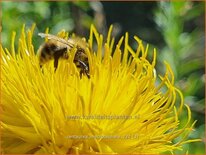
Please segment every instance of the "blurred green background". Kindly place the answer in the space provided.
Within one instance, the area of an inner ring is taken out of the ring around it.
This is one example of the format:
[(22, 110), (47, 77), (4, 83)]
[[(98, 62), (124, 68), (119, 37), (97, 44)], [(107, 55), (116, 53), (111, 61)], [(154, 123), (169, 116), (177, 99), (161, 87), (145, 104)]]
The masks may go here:
[[(204, 61), (205, 39), (204, 21), (205, 11), (205, 2), (146, 2), (88, 2), (79, 2), (1, 2), (1, 6), (2, 12), (1, 17), (2, 21), (1, 34), (1, 40), (4, 47), (8, 47), (9, 50), (12, 31), (16, 31), (18, 39), (23, 23), (25, 23), (28, 29), (34, 22), (36, 25), (35, 34), (39, 32), (44, 32), (48, 26), (50, 29), (50, 33), (55, 34), (62, 29), (70, 32), (74, 32), (78, 35), (88, 37), (90, 25), (93, 23), (97, 27), (98, 31), (106, 35), (109, 26), (112, 24), (114, 25), (113, 35), (116, 41), (128, 31), (130, 35), (130, 42), (132, 46), (136, 46), (132, 36), (137, 35), (145, 42), (150, 44), (150, 49), (153, 47), (157, 48), (158, 53), (157, 60), (157, 73), (162, 74), (164, 73), (163, 62), (165, 59), (171, 65), (175, 75), (176, 86), (182, 90), (185, 98), (185, 103), (191, 107), (193, 120), (197, 120), (195, 127), (195, 131), (189, 136), (191, 139), (196, 138), (201, 138), (203, 142), (190, 143), (183, 146), (183, 151), (176, 151), (175, 154), (185, 154), (187, 149), (189, 154), (205, 154), (205, 96), (205, 91), (204, 87), (205, 83)], [(36, 34), (34, 37), (34, 45), (36, 50), (37, 50), (42, 41)], [(183, 123), (185, 121), (187, 114), (186, 112), (182, 114)], [(149, 54), (152, 56), (152, 50)]]

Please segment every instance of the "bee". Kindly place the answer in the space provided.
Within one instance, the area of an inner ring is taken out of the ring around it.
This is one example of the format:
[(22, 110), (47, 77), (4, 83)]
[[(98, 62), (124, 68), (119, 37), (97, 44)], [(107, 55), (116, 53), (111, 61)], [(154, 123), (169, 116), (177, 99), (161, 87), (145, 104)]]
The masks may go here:
[(77, 48), (74, 58), (73, 62), (75, 63), (76, 67), (80, 69), (80, 76), (82, 76), (82, 74), (86, 74), (89, 79), (90, 77), (89, 72), (89, 68), (88, 57), (86, 54), (85, 50), (87, 46), (86, 47), (86, 43), (81, 40), (83, 42), (79, 43), (80, 39), (81, 38), (69, 38), (69, 40), (67, 40), (51, 34), (39, 33), (38, 35), (42, 37), (43, 38), (47, 37), (48, 39), (48, 41), (41, 45), (38, 51), (40, 67), (48, 61), (54, 59), (54, 66), (55, 70), (56, 70), (58, 66), (58, 62), (60, 58), (63, 59), (67, 59), (69, 58), (69, 54), (68, 52), (75, 47)]

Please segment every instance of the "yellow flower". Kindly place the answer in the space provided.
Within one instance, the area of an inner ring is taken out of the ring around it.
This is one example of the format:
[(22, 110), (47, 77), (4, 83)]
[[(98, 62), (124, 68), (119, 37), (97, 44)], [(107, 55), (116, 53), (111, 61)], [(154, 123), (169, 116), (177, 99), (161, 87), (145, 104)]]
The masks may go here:
[[(150, 63), (147, 59), (148, 46), (145, 48), (139, 38), (135, 36), (134, 38), (138, 44), (138, 48), (134, 50), (128, 45), (128, 33), (119, 40), (118, 44), (114, 47), (114, 39), (111, 39), (111, 26), (105, 43), (103, 43), (103, 36), (99, 34), (92, 25), (90, 31), (90, 36), (87, 42), (90, 48), (85, 49), (88, 56), (90, 71), (90, 78), (83, 76), (80, 78), (79, 72), (72, 60), (74, 55), (75, 49), (71, 51), (70, 56), (68, 60), (61, 60), (56, 71), (54, 71), (53, 62), (46, 63), (40, 70), (38, 57), (31, 42), (35, 25), (25, 34), (24, 26), (19, 39), (18, 50), (14, 48), (15, 37), (14, 33), (11, 45), (11, 51), (0, 47), (1, 53), (1, 84), (2, 88), (1, 93), (1, 127), (2, 133), (1, 141), (3, 153), (50, 153), (54, 154), (79, 153), (160, 153), (180, 149), (184, 143), (192, 142), (198, 140), (187, 140), (188, 135), (192, 130), (194, 123), (191, 124), (191, 112), (188, 106), (183, 104), (183, 98), (181, 93), (174, 85), (174, 78), (172, 70), (166, 62), (165, 65), (167, 69), (164, 76), (156, 76), (155, 70), (156, 52), (154, 48), (153, 61)], [(188, 112), (188, 123), (182, 124), (179, 118), (181, 111), (185, 106)], [(68, 35), (62, 31), (59, 36), (64, 37)], [(176, 98), (181, 98), (177, 104)], [(157, 84), (159, 78), (161, 82)]]

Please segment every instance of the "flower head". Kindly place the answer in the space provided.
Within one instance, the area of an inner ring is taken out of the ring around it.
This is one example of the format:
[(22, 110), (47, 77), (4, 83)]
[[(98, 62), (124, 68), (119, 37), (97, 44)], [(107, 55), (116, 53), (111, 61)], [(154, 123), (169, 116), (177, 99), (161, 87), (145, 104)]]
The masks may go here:
[[(11, 45), (11, 51), (4, 49), (1, 45), (1, 63), (2, 73), (1, 82), (2, 86), (1, 101), (1, 107), (2, 115), (1, 122), (2, 136), (1, 140), (4, 153), (54, 153), (58, 154), (75, 153), (157, 153), (168, 151), (172, 151), (176, 149), (181, 149), (182, 144), (196, 140), (186, 140), (193, 127), (194, 123), (190, 124), (191, 115), (189, 106), (183, 104), (183, 98), (181, 93), (174, 85), (174, 78), (173, 73), (168, 64), (165, 62), (166, 72), (164, 76), (157, 76), (155, 71), (156, 53), (154, 48), (153, 61), (150, 63), (147, 59), (148, 46), (145, 48), (139, 38), (135, 36), (134, 38), (138, 44), (137, 50), (133, 50), (128, 43), (128, 33), (120, 39), (116, 46), (114, 46), (114, 39), (111, 39), (111, 26), (105, 43), (103, 43), (103, 36), (97, 32), (93, 25), (90, 30), (90, 36), (87, 42), (89, 47), (85, 49), (88, 59), (90, 71), (90, 78), (84, 75), (81, 78), (79, 71), (73, 61), (76, 49), (75, 48), (70, 51), (68, 60), (59, 60), (59, 64), (56, 72), (52, 61), (43, 65), (42, 70), (39, 66), (39, 60), (32, 43), (32, 39), (34, 26), (25, 34), (24, 27), (19, 40), (17, 51), (14, 46), (14, 35)], [(183, 126), (179, 118), (181, 111), (185, 106), (188, 112), (188, 122)], [(69, 35), (63, 31), (58, 35), (63, 38)], [(178, 104), (176, 101), (178, 95), (180, 99)], [(162, 81), (157, 85), (157, 79)], [(175, 138), (179, 138), (174, 142)]]

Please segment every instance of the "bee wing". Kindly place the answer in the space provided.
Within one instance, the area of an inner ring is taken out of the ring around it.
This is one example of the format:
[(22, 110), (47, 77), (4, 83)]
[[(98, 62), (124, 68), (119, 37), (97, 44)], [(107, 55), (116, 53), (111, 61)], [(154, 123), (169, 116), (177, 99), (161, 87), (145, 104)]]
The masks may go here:
[(72, 43), (68, 40), (66, 40), (64, 39), (51, 34), (41, 33), (39, 33), (37, 34), (43, 38), (47, 37), (49, 40), (54, 40), (62, 43), (72, 48), (74, 47), (74, 44)]

